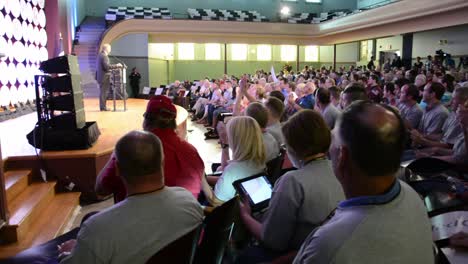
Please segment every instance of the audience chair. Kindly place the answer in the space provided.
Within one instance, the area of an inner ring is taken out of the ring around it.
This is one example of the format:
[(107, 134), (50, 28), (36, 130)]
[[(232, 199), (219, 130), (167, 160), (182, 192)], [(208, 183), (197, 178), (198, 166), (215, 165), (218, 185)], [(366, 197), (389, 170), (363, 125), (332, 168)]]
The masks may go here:
[(410, 163), (407, 167), (409, 169), (414, 173), (419, 174), (422, 176), (432, 175), (437, 174), (439, 174), (450, 169), (454, 168), (455, 166), (445, 161), (439, 159), (428, 157), (424, 158), (417, 159)]
[(230, 240), (232, 231), (234, 224), (235, 215), (238, 213), (238, 198), (234, 196), (234, 198), (222, 204), (221, 206), (217, 207), (208, 214), (205, 219), (203, 225), (204, 226), (200, 241), (197, 249), (195, 255), (194, 263), (199, 264), (221, 264), (224, 256), (225, 250)]
[(285, 155), (286, 151), (284, 147), (281, 147), (280, 152), (276, 158), (267, 162), (266, 167), (267, 175), (268, 179), (273, 186), (278, 179), (279, 179), (282, 174), (282, 167), (285, 157)]
[(198, 226), (198, 227), (166, 246), (150, 258), (145, 264), (151, 264), (164, 263), (169, 262), (175, 264), (191, 264), (193, 261), (197, 245), (198, 239), (199, 241), (202, 225)]

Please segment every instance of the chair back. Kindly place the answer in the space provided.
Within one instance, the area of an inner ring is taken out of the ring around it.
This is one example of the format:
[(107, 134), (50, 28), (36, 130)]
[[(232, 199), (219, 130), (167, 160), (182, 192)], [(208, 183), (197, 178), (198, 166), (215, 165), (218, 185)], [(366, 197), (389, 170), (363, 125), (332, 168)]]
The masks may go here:
[(235, 216), (238, 211), (238, 204), (237, 197), (235, 197), (213, 210), (209, 215), (207, 215), (204, 221), (204, 227), (201, 239), (195, 255), (194, 263), (207, 264), (218, 264), (222, 263), (225, 249), (229, 242), (234, 224)]
[(149, 259), (146, 263), (147, 264), (167, 263), (168, 262), (176, 264), (192, 264), (198, 240), (200, 236), (202, 225), (199, 225), (198, 227), (174, 241), (159, 251)]
[(411, 170), (411, 172), (418, 174), (424, 177), (431, 177), (432, 175), (436, 175), (453, 168), (455, 167), (451, 164), (445, 161), (438, 159), (429, 157), (425, 157), (425, 158), (416, 159), (407, 166), (407, 169)]
[(266, 167), (267, 177), (273, 187), (277, 180), (282, 174), (282, 167), (285, 157), (285, 152), (286, 152), (284, 148), (281, 148), (279, 153), (277, 157), (267, 162)]

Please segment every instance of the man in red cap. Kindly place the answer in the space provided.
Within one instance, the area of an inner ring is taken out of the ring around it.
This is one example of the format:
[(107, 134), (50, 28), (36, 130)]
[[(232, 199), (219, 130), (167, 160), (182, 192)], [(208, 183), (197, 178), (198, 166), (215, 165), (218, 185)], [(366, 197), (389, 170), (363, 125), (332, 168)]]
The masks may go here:
[[(175, 106), (169, 98), (165, 96), (159, 95), (151, 98), (148, 103), (146, 111), (144, 114), (143, 129), (153, 133), (162, 141), (164, 156), (164, 178), (166, 186), (177, 186), (185, 188), (189, 191), (197, 198), (201, 189), (201, 178), (204, 174), (204, 164), (196, 149), (189, 143), (178, 136), (175, 131), (177, 111)], [(96, 180), (96, 192), (101, 195), (108, 195), (113, 193), (116, 202), (125, 199), (127, 193), (121, 178), (116, 173), (115, 158), (113, 154), (109, 161), (101, 171)]]

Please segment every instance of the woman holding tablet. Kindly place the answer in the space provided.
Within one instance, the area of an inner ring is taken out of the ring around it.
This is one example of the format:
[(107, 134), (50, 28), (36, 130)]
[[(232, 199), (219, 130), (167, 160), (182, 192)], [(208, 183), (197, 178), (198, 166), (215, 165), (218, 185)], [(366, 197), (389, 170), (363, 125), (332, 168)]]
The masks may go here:
[(202, 181), (203, 190), (210, 204), (215, 206), (231, 199), (235, 196), (236, 192), (232, 184), (235, 181), (262, 172), (265, 168), (265, 149), (261, 130), (258, 124), (253, 118), (246, 116), (238, 116), (230, 120), (227, 125), (228, 146), (222, 147), (229, 147), (232, 151), (232, 159), (224, 169), (213, 190), (210, 187), (205, 178)]
[(263, 222), (259, 222), (251, 216), (251, 210), (247, 203), (241, 203), (241, 217), (248, 230), (252, 233), (254, 237), (261, 242), (262, 247), (250, 248), (242, 253), (237, 263), (248, 263), (267, 262), (288, 251), (299, 249), (303, 241), (313, 229), (320, 225), (334, 209), (340, 201), (344, 199), (344, 194), (341, 186), (334, 175), (331, 163), (326, 157), (331, 141), (330, 131), (320, 114), (312, 110), (302, 110), (291, 117), (282, 127), (282, 131), (285, 138), (288, 156), (297, 170), (288, 172), (279, 178), (274, 187), (268, 210), (265, 214)]

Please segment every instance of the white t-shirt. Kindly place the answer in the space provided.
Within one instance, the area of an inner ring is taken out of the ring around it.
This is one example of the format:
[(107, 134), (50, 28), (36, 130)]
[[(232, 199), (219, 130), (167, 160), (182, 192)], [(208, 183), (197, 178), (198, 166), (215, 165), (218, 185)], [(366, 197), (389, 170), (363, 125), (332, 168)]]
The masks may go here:
[(251, 161), (231, 161), (224, 169), (223, 173), (218, 180), (216, 184), (214, 189), (214, 193), (217, 198), (222, 201), (227, 201), (231, 199), (235, 196), (236, 192), (232, 184), (234, 181), (248, 177), (259, 173), (263, 171), (266, 165), (258, 165)]
[(65, 264), (78, 263), (92, 264), (97, 263), (112, 263), (116, 264), (133, 263), (144, 263), (156, 253), (167, 245), (196, 228), (202, 222), (203, 214), (201, 207), (190, 192), (180, 187), (167, 187), (156, 192), (128, 197), (121, 202), (93, 216), (82, 225), (77, 237), (77, 243), (70, 255), (60, 262)]

